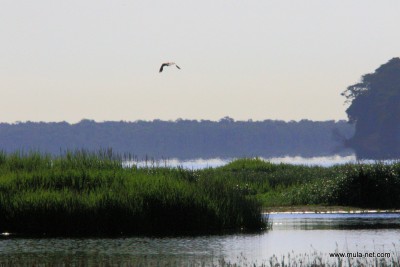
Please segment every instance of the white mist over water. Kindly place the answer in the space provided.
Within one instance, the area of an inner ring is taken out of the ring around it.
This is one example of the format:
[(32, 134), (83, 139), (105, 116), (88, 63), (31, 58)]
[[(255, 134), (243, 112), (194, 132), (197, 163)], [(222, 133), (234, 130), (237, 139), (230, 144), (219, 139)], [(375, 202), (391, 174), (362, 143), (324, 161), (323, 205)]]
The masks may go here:
[[(257, 157), (258, 159), (277, 164), (287, 164), (311, 166), (331, 167), (335, 165), (352, 164), (362, 163), (371, 164), (378, 162), (388, 164), (399, 162), (399, 159), (383, 160), (358, 160), (354, 154), (345, 156), (337, 155), (317, 157), (303, 157), (297, 156), (293, 157), (291, 156), (267, 158)], [(173, 158), (171, 159), (153, 160), (143, 160), (125, 161), (124, 166), (129, 167), (135, 165), (139, 168), (154, 167), (183, 168), (183, 169), (196, 170), (220, 167), (240, 158), (233, 158), (223, 159), (219, 158), (201, 159), (203, 158), (196, 159), (184, 160)]]
[[(125, 162), (126, 166), (130, 166), (135, 165), (139, 168), (148, 167), (165, 167), (189, 169), (196, 170), (208, 168), (213, 168), (223, 166), (239, 158), (224, 159), (218, 158), (213, 158), (211, 159), (195, 159), (187, 160), (171, 159), (139, 161), (135, 161)], [(313, 157), (307, 158), (298, 156), (294, 157), (287, 156), (285, 157), (263, 158), (258, 158), (268, 162), (274, 163), (278, 164), (281, 163), (298, 165), (317, 166), (329, 167), (335, 165), (340, 165), (350, 163), (354, 163), (358, 162), (355, 155), (344, 156), (336, 155), (331, 156), (317, 157)]]

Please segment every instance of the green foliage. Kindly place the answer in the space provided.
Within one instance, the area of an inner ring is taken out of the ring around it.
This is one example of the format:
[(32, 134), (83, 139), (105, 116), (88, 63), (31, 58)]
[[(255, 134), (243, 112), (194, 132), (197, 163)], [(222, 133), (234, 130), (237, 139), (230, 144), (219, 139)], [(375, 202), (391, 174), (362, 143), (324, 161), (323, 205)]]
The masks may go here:
[(242, 228), (253, 230), (265, 227), (266, 223), (261, 214), (261, 202), (265, 207), (274, 206), (303, 205), (335, 205), (354, 206), (366, 208), (400, 208), (400, 163), (350, 164), (330, 167), (300, 166), (285, 164), (275, 164), (257, 159), (240, 159), (220, 168), (199, 170), (187, 170), (180, 168), (150, 168), (124, 167), (121, 158), (109, 152), (92, 153), (77, 151), (54, 157), (37, 153), (11, 154), (0, 153), (0, 231), (30, 234), (80, 235), (133, 234), (176, 234), (200, 232), (217, 232)]
[(342, 166), (332, 167), (335, 171), (336, 175), (332, 177), (323, 177), (310, 182), (289, 187), (280, 194), (281, 199), (285, 199), (287, 205), (313, 205), (317, 204), (328, 205), (337, 205), (367, 208), (380, 208), (391, 209), (400, 207), (400, 163), (386, 164), (378, 162), (373, 164), (349, 164)]
[(277, 191), (295, 185), (303, 184), (324, 177), (333, 177), (335, 174), (335, 170), (331, 168), (327, 168), (316, 166), (290, 165), (291, 164), (274, 164), (270, 162), (266, 162), (258, 158), (254, 159), (247, 158), (236, 160), (222, 167), (209, 171), (213, 175), (229, 177), (229, 181), (234, 181), (239, 184), (244, 183), (252, 193), (262, 194), (271, 191)]
[(363, 207), (386, 208), (396, 208), (400, 207), (400, 164), (396, 163), (388, 165), (379, 162), (374, 164), (361, 164), (353, 166), (349, 165), (345, 166), (343, 171), (343, 175), (337, 179), (337, 198), (338, 204), (345, 205), (349, 205), (349, 204)]
[(380, 159), (391, 159), (400, 157), (400, 129), (398, 126), (400, 122), (400, 58), (394, 58), (374, 71), (374, 73), (364, 75), (359, 83), (350, 86), (342, 93), (346, 98), (350, 105), (346, 111), (350, 122), (355, 123), (356, 129), (355, 135), (351, 139), (347, 141), (347, 145), (355, 150), (359, 158)]
[(385, 164), (381, 162), (370, 164), (350, 164), (328, 167), (309, 166), (282, 164), (274, 164), (257, 159), (239, 159), (225, 166), (208, 171), (213, 175), (226, 177), (251, 194), (255, 195), (262, 202), (264, 207), (300, 205), (313, 205), (348, 206), (366, 208), (400, 208), (400, 163)]
[(245, 192), (224, 178), (204, 175), (200, 172), (180, 169), (154, 168), (124, 168), (120, 159), (109, 153), (89, 153), (82, 150), (55, 158), (34, 153), (25, 155), (17, 154), (3, 155), (0, 167), (0, 231), (30, 234), (79, 235), (140, 234), (177, 234), (199, 232), (219, 232), (225, 230), (234, 230), (242, 228), (254, 230), (266, 227), (261, 212), (261, 204)]

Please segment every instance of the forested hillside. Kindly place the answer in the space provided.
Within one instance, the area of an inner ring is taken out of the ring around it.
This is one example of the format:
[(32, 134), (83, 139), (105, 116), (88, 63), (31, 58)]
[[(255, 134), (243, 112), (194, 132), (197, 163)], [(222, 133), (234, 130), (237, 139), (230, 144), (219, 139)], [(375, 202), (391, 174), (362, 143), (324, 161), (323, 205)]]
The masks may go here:
[(221, 158), (257, 156), (264, 157), (291, 156), (320, 156), (336, 154), (348, 154), (352, 152), (343, 149), (343, 140), (350, 138), (354, 132), (354, 127), (345, 121), (325, 121), (319, 122), (306, 120), (289, 122), (268, 120), (264, 121), (235, 121), (228, 116), (217, 122), (205, 120), (147, 121), (125, 122), (121, 121), (97, 122), (89, 120), (83, 120), (75, 124), (71, 124), (64, 122), (51, 123), (37, 122), (27, 122), (11, 124), (4, 123), (0, 124), (0, 149), (7, 152), (32, 150), (57, 154), (70, 150), (81, 149), (96, 150), (110, 148), (119, 153), (130, 153), (140, 158), (146, 157), (159, 158), (180, 158), (180, 159), (221, 157)]

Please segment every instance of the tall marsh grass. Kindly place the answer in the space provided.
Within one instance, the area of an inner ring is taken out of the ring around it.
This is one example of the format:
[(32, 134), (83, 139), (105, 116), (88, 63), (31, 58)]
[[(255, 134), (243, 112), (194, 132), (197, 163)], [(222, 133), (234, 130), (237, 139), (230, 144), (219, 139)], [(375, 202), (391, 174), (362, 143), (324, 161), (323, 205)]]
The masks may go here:
[(0, 231), (25, 234), (76, 235), (148, 234), (157, 235), (190, 233), (199, 232), (204, 233), (241, 229), (258, 230), (265, 227), (265, 220), (261, 214), (261, 204), (252, 196), (237, 188), (236, 184), (222, 177), (202, 175), (201, 171), (193, 171), (176, 168), (124, 168), (122, 158), (109, 151), (94, 153), (84, 151), (66, 152), (57, 158), (37, 153), (18, 153), (10, 154), (0, 153)]
[(81, 235), (128, 234), (176, 234), (200, 232), (219, 232), (227, 230), (244, 229), (254, 230), (264, 228), (267, 223), (261, 213), (262, 207), (299, 205), (338, 205), (368, 208), (400, 208), (400, 163), (351, 164), (329, 167), (303, 166), (284, 164), (275, 164), (258, 159), (240, 159), (218, 168), (210, 168), (202, 170), (187, 170), (180, 168), (147, 167), (138, 168), (134, 165), (126, 168), (123, 157), (113, 154), (111, 149), (94, 153), (83, 151), (67, 152), (57, 157), (36, 153), (19, 153), (7, 154), (0, 151), (0, 231), (30, 234)]
[(389, 163), (377, 162), (370, 164), (364, 164), (360, 163), (340, 165), (328, 167), (280, 164), (275, 164), (258, 159), (239, 159), (219, 168), (207, 170), (209, 176), (222, 176), (238, 184), (241, 189), (249, 194), (254, 195), (263, 203), (264, 207), (275, 206), (310, 205), (350, 206), (363, 208), (396, 209), (400, 208), (400, 162)]
[(400, 208), (400, 163), (385, 164), (381, 162), (377, 162), (372, 164), (350, 164), (334, 167), (336, 174), (332, 177), (322, 177), (312, 182), (296, 185), (283, 192), (282, 197), (287, 199), (290, 205), (319, 204), (349, 206), (365, 208), (382, 209), (396, 209)]

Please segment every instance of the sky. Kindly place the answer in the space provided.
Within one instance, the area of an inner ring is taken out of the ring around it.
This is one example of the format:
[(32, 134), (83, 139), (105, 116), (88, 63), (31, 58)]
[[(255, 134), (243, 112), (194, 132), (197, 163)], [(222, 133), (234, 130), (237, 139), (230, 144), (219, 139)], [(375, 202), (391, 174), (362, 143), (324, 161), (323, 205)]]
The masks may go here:
[[(341, 94), (348, 86), (358, 82), (363, 74), (370, 73), (392, 58), (400, 56), (400, 1), (396, 0), (224, 0), (140, 0), (0, 0), (0, 122), (49, 121), (53, 122), (64, 121), (75, 123), (83, 119), (99, 121), (118, 121), (196, 119), (218, 120), (226, 116), (239, 120), (338, 120), (347, 119), (345, 100)], [(174, 61), (182, 68), (169, 67), (159, 74), (161, 62)]]

